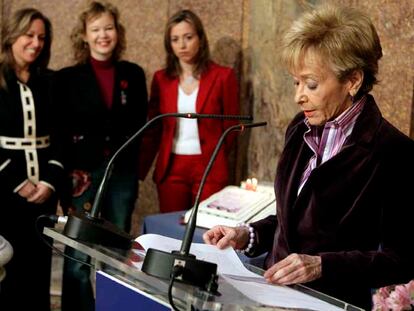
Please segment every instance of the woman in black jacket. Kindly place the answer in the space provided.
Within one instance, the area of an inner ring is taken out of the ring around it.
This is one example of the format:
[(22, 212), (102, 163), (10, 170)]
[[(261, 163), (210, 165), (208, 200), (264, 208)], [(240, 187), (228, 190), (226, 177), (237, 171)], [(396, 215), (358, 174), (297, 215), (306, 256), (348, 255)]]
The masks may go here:
[(51, 264), (51, 250), (41, 240), (35, 230), (36, 219), (43, 214), (55, 214), (57, 206), (56, 190), (63, 179), (64, 171), (56, 143), (53, 139), (50, 93), (50, 74), (46, 69), (50, 58), (51, 28), (49, 20), (40, 12), (34, 9), (29, 8), (18, 11), (3, 25), (0, 68), (0, 198), (0, 232), (14, 247), (14, 257), (6, 266), (8, 276), (2, 283), (0, 298), (0, 310), (50, 310), (50, 297), (49, 293)]
[[(71, 37), (73, 43), (76, 65), (60, 70), (56, 75), (54, 93), (55, 100), (62, 114), (59, 118), (61, 121), (60, 134), (64, 142), (65, 160), (73, 185), (72, 194), (61, 202), (65, 209), (81, 211), (90, 209), (107, 163), (116, 150), (146, 122), (147, 114), (147, 92), (144, 71), (138, 65), (119, 59), (125, 48), (125, 31), (120, 23), (117, 9), (109, 3), (92, 2), (81, 15)], [(131, 216), (137, 196), (138, 184), (138, 173), (137, 168), (139, 145), (139, 141), (125, 149), (117, 160), (109, 184), (107, 193), (101, 209), (101, 216), (125, 231), (130, 231)], [(75, 262), (66, 260), (64, 266), (62, 297), (62, 310), (94, 310), (94, 304), (91, 285), (89, 281), (90, 269)], [(79, 258), (86, 260), (86, 255), (68, 249), (67, 251)]]

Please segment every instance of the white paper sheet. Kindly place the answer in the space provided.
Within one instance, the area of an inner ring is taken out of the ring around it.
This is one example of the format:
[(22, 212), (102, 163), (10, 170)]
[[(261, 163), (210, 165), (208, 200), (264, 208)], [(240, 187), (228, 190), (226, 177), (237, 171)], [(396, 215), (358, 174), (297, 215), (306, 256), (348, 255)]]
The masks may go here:
[[(221, 250), (214, 246), (200, 243), (191, 243), (190, 253), (193, 254), (200, 260), (216, 263), (218, 266), (218, 274), (233, 274), (243, 276), (257, 277), (258, 275), (248, 270), (240, 260), (236, 253), (231, 247), (224, 250)], [(155, 234), (145, 234), (138, 237), (136, 240), (146, 250), (152, 248), (168, 252), (175, 250), (179, 250), (181, 246), (181, 241), (176, 239), (171, 238)]]
[[(337, 311), (342, 309), (311, 296), (288, 287), (268, 284), (263, 277), (248, 270), (243, 264), (233, 249), (229, 248), (221, 250), (214, 246), (200, 243), (192, 243), (190, 251), (197, 259), (215, 263), (218, 265), (218, 274), (249, 298), (262, 304), (275, 307), (296, 308), (323, 311)], [(180, 249), (181, 245), (181, 241), (179, 240), (155, 234), (146, 234), (138, 237), (136, 240), (146, 250), (150, 248), (156, 249), (167, 252)]]

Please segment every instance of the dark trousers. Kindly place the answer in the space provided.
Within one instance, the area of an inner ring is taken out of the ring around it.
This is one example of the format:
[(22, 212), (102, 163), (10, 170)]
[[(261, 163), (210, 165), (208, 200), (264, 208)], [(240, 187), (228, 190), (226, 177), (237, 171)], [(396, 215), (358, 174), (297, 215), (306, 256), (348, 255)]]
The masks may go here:
[[(131, 224), (131, 218), (138, 192), (138, 180), (136, 172), (119, 172), (114, 170), (108, 185), (107, 192), (101, 208), (101, 216), (125, 231), (129, 233)], [(92, 285), (90, 281), (90, 274), (91, 270), (88, 266), (69, 259), (65, 258), (64, 262), (62, 292), (62, 311), (93, 311), (95, 308)], [(72, 199), (72, 203), (76, 210), (80, 211), (93, 204), (94, 198), (102, 178), (103, 174), (103, 167), (91, 173), (92, 181), (91, 186), (80, 196)], [(67, 246), (65, 253), (76, 258), (89, 263), (90, 260), (88, 256)]]
[[(39, 205), (29, 203), (24, 199), (15, 194), (11, 196), (2, 196), (0, 220), (0, 233), (12, 244), (14, 251), (13, 257), (5, 267), (6, 271), (6, 278), (1, 282), (0, 301), (0, 311), (29, 310), (50, 311), (50, 288), (51, 266), (51, 248), (46, 245), (41, 239), (35, 225), (37, 217), (44, 214), (56, 214), (57, 200), (53, 197), (44, 204)], [(45, 224), (44, 221), (39, 221), (38, 228), (41, 236), (51, 243), (53, 242), (41, 233)]]

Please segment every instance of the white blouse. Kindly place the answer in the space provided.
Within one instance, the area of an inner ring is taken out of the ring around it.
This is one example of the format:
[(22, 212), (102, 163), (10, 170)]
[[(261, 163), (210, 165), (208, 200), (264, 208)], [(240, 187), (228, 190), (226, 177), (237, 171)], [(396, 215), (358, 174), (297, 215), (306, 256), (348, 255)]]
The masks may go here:
[[(201, 147), (199, 137), (197, 119), (177, 118), (177, 127), (175, 132), (175, 136), (173, 141), (172, 152), (176, 154), (189, 155), (197, 154), (201, 154)], [(189, 95), (187, 94), (179, 86), (178, 99), (178, 113), (196, 113), (196, 101), (198, 93), (198, 88)]]

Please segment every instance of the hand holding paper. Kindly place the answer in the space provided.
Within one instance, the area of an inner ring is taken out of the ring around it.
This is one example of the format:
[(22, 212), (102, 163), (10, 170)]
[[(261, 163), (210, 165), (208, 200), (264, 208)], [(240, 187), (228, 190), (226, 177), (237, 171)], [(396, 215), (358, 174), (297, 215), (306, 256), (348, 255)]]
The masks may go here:
[[(247, 297), (264, 305), (278, 307), (325, 311), (336, 311), (342, 309), (321, 300), (299, 291), (285, 286), (274, 285), (267, 283), (264, 277), (252, 272), (245, 267), (236, 253), (233, 248), (218, 249), (216, 246), (192, 242), (190, 252), (200, 259), (218, 264), (218, 274), (230, 284)], [(135, 240), (144, 249), (153, 248), (167, 252), (170, 252), (180, 247), (182, 241), (154, 234), (146, 234), (140, 236)], [(132, 250), (137, 254), (142, 254), (143, 251), (139, 249)], [(134, 264), (138, 268), (142, 266), (142, 261)]]

